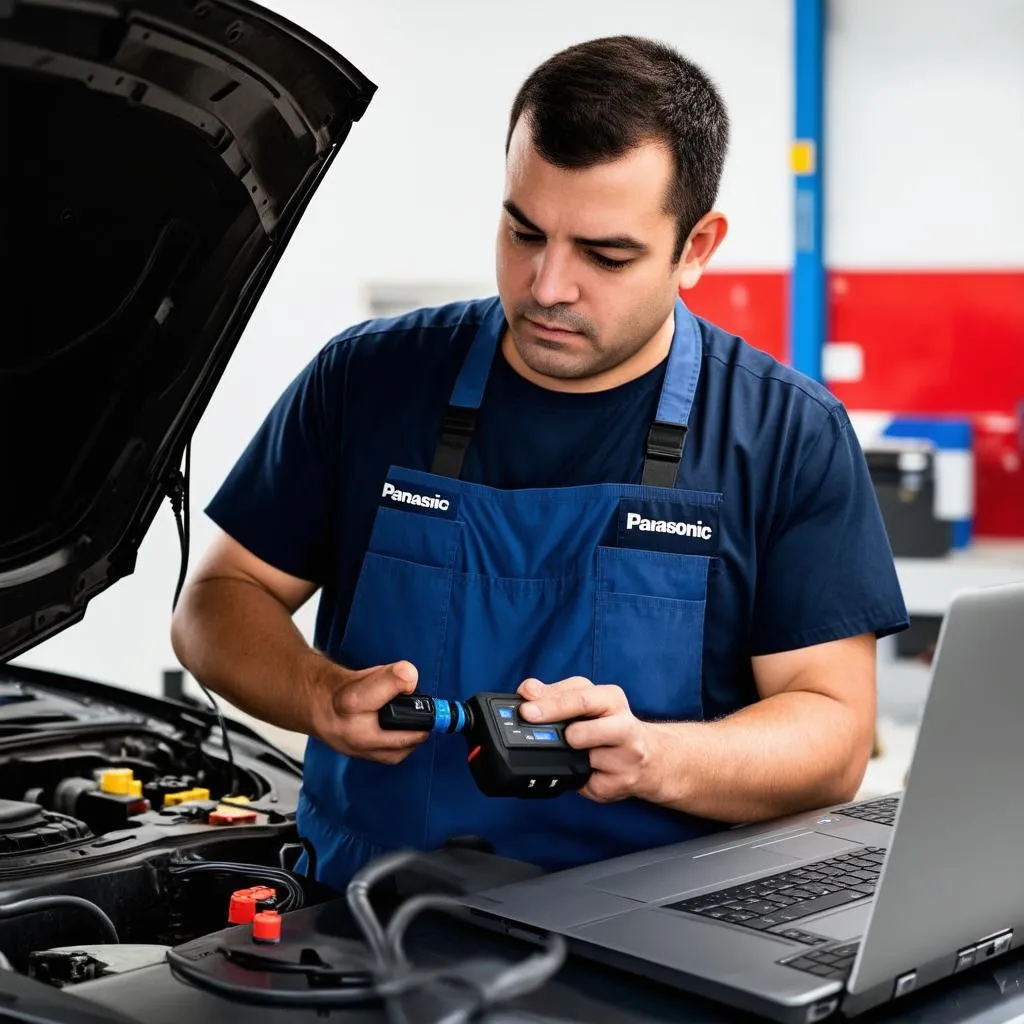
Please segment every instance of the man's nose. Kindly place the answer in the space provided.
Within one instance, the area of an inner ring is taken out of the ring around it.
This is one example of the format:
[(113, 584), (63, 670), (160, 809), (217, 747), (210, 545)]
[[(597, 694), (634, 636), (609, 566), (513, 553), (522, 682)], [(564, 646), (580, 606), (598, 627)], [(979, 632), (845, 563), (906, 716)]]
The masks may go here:
[(536, 258), (532, 294), (536, 302), (545, 307), (552, 307), (562, 304), (575, 304), (579, 299), (579, 289), (574, 277), (572, 257), (548, 246)]

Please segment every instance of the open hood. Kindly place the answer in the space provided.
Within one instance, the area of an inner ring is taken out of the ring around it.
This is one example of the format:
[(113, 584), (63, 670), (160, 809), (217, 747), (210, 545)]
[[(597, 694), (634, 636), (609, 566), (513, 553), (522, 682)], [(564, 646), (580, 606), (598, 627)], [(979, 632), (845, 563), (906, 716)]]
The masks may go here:
[(134, 569), (137, 549), (174, 480), (187, 443), (298, 220), (355, 120), (362, 116), (376, 88), (341, 56), (282, 18), (243, 0), (0, 0), (0, 348), (0, 662), (9, 659), (82, 618), (89, 600)]

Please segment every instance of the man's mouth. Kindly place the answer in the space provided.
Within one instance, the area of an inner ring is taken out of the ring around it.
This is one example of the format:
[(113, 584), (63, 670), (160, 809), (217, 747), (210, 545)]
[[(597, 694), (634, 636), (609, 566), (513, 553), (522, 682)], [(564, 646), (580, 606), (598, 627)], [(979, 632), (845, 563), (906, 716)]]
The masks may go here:
[(549, 325), (531, 318), (527, 317), (528, 322), (540, 335), (555, 338), (567, 338), (578, 336), (580, 332), (567, 329), (562, 327)]

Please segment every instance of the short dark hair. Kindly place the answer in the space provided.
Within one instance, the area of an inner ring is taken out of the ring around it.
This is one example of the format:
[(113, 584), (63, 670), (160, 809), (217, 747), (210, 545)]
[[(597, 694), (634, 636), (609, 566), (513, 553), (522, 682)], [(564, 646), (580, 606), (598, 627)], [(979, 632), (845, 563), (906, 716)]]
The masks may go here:
[(666, 144), (674, 159), (676, 173), (665, 200), (666, 212), (677, 217), (677, 260), (694, 225), (715, 205), (729, 141), (729, 120), (724, 101), (705, 72), (667, 45), (639, 37), (622, 35), (586, 41), (558, 52), (534, 70), (521, 87), (512, 106), (506, 141), (506, 155), (514, 128), (525, 113), (530, 116), (533, 145), (546, 161), (562, 168), (586, 168), (619, 158), (632, 148), (652, 140)]

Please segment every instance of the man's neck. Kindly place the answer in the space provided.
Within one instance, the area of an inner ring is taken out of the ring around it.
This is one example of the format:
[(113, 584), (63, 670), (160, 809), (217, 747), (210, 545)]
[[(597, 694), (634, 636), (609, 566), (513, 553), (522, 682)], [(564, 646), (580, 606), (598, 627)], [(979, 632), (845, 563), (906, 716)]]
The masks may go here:
[(612, 389), (642, 376), (660, 364), (669, 354), (674, 333), (674, 314), (651, 339), (626, 360), (604, 371), (583, 378), (557, 378), (536, 372), (524, 362), (508, 328), (506, 329), (501, 342), (502, 353), (509, 364), (518, 374), (533, 383), (548, 390), (570, 393), (589, 393)]

